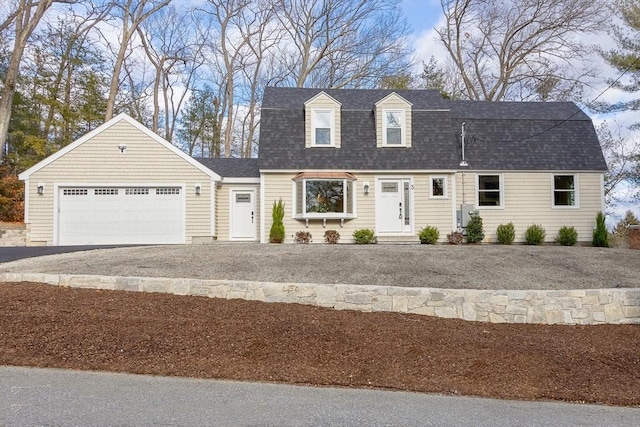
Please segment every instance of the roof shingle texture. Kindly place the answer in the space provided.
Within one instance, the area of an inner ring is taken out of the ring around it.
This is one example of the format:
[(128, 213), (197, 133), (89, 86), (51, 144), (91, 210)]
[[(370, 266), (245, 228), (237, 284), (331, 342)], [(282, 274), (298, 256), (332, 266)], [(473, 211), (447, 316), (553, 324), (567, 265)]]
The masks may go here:
[(252, 178), (259, 177), (260, 175), (258, 167), (258, 159), (254, 158), (197, 158), (195, 159), (222, 177), (245, 178)]
[[(376, 103), (394, 91), (388, 90), (359, 90), (280, 88), (268, 87), (265, 92), (262, 108), (258, 167), (262, 170), (294, 169), (387, 170), (460, 170), (462, 123), (465, 123), (466, 134), (465, 157), (471, 170), (516, 170), (601, 171), (606, 170), (606, 164), (591, 119), (572, 102), (489, 102), (444, 100), (437, 91), (423, 90), (395, 91), (412, 104), (412, 147), (376, 147), (374, 108)], [(304, 103), (322, 91), (341, 103), (341, 148), (319, 147), (305, 148)]]

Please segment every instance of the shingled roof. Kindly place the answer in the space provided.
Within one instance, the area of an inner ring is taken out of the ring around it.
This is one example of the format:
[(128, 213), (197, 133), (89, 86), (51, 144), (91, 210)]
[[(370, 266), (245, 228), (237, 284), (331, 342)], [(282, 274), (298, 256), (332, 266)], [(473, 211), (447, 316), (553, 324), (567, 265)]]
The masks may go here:
[(195, 159), (215, 172), (223, 178), (233, 177), (231, 178), (256, 178), (260, 176), (258, 165), (258, 159), (254, 158), (197, 158)]
[[(398, 91), (386, 90), (282, 88), (268, 87), (265, 91), (262, 108), (258, 166), (260, 170), (340, 169), (345, 170), (460, 170), (460, 138), (462, 123), (466, 123), (466, 158), (470, 170), (530, 170), (605, 171), (606, 165), (591, 119), (572, 102), (488, 102), (444, 100), (436, 90), (414, 90)], [(412, 104), (412, 144), (410, 148), (376, 147), (374, 104), (395, 91)], [(304, 103), (322, 91), (341, 103), (341, 148), (323, 147), (305, 148)]]

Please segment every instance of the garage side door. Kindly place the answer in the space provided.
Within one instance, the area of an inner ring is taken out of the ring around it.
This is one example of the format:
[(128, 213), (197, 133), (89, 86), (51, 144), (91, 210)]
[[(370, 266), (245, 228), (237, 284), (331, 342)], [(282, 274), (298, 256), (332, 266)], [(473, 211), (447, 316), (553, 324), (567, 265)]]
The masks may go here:
[(125, 187), (89, 188), (60, 188), (58, 208), (58, 245), (144, 244), (175, 244), (184, 243), (185, 217), (184, 196), (182, 187)]

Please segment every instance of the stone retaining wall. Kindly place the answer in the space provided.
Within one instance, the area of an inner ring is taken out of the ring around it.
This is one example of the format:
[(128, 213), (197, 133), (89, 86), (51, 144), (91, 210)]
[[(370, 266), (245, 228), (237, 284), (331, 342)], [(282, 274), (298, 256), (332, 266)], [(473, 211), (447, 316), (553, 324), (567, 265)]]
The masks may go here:
[(0, 223), (0, 247), (26, 246), (26, 239), (27, 233), (25, 224), (9, 223)]
[(218, 280), (95, 276), (85, 275), (67, 275), (32, 273), (0, 273), (0, 281), (21, 281), (45, 283), (55, 285), (85, 288), (170, 293), (180, 295), (193, 295), (232, 299), (236, 298), (269, 302), (297, 303), (346, 310), (400, 312), (496, 323), (582, 324), (640, 324), (640, 288), (615, 289), (567, 290), (469, 290), (351, 285), (304, 284)]

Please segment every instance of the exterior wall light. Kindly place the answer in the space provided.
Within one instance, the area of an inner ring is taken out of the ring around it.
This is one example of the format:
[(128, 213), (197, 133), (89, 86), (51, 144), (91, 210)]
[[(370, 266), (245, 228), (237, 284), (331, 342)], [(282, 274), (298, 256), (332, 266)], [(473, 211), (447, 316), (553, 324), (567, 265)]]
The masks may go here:
[(201, 184), (195, 184), (195, 193), (196, 195), (200, 195), (201, 193)]
[(369, 190), (370, 186), (369, 182), (364, 182), (363, 185), (363, 191), (365, 195), (367, 195), (369, 194)]
[(119, 147), (119, 152), (122, 154), (124, 154), (126, 150), (127, 146), (124, 144), (119, 144), (118, 149)]
[(37, 186), (37, 194), (42, 195), (44, 194), (45, 184), (43, 183), (39, 183)]

